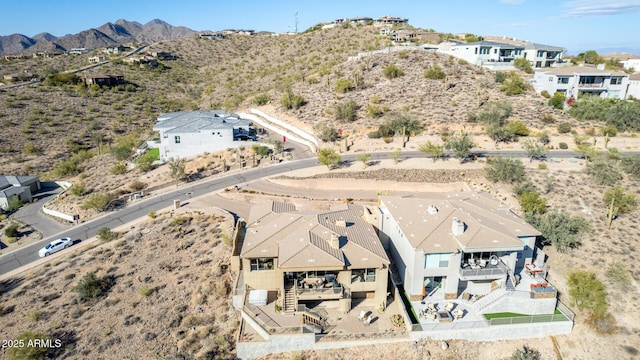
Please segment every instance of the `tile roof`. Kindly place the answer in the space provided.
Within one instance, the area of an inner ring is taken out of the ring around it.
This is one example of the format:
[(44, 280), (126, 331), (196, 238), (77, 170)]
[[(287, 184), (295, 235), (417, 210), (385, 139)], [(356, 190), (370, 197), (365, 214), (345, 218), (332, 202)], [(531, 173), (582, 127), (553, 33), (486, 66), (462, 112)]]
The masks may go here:
[[(244, 258), (269, 257), (277, 257), (279, 268), (329, 267), (340, 269), (347, 267), (354, 268), (379, 268), (384, 264), (389, 264), (389, 260), (373, 226), (363, 219), (364, 207), (350, 203), (321, 213), (297, 211), (291, 204), (271, 202), (254, 206), (249, 217), (248, 226), (240, 256)], [(338, 239), (339, 247), (335, 248), (331, 244), (332, 237)]]
[[(467, 250), (474, 249), (507, 249), (522, 248), (523, 242), (517, 237), (528, 236), (537, 236), (541, 233), (514, 214), (498, 200), (485, 193), (477, 192), (464, 192), (451, 194), (434, 193), (417, 197), (410, 197), (388, 196), (382, 197), (382, 208), (385, 213), (390, 213), (398, 224), (404, 235), (414, 248), (421, 249), (426, 253), (439, 253), (454, 252), (459, 249)], [(463, 234), (455, 235), (452, 231), (452, 223), (455, 218), (459, 219), (466, 225)], [(428, 212), (430, 206), (436, 207), (437, 212)]]

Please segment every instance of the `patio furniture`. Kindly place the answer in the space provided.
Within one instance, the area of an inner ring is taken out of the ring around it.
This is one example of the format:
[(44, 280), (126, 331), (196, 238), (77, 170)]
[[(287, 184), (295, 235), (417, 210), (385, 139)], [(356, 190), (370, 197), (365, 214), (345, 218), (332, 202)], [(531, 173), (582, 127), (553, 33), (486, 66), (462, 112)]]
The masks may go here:
[(445, 310), (450, 312), (451, 311), (452, 311), (455, 306), (455, 303), (450, 302), (446, 304), (445, 309)]
[(485, 268), (487, 263), (487, 260), (481, 259), (480, 261), (479, 259), (479, 264), (477, 264), (481, 267), (479, 268)]
[(366, 326), (370, 325), (370, 324), (372, 320), (372, 318), (370, 314), (364, 321), (364, 325)]
[(425, 316), (423, 316), (427, 319), (436, 320), (438, 316), (437, 315), (436, 313), (425, 313)]
[(457, 310), (453, 312), (455, 319), (461, 319), (464, 315), (464, 310), (462, 309), (457, 309)]
[(366, 311), (361, 311), (359, 316), (358, 319), (362, 321), (366, 318)]
[(419, 310), (419, 317), (425, 317), (426, 313), (421, 307)]
[(433, 303), (429, 303), (428, 306), (428, 310), (432, 312), (437, 312), (437, 309), (435, 304)]
[(467, 301), (471, 300), (472, 296), (473, 295), (467, 292), (464, 292), (462, 295), (462, 299)]

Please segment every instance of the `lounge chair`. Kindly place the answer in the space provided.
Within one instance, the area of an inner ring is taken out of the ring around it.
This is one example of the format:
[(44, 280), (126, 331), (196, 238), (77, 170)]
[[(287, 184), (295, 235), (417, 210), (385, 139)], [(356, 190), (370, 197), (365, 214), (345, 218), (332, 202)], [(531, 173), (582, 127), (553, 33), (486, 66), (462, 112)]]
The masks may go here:
[(366, 311), (361, 311), (359, 315), (358, 319), (362, 321), (365, 320), (366, 316)]
[(463, 309), (459, 309), (453, 312), (453, 316), (457, 319), (461, 319), (464, 315), (464, 311)]
[(455, 303), (450, 302), (446, 304), (445, 309), (446, 311), (450, 311), (449, 312), (453, 310), (455, 306)]
[(437, 318), (437, 314), (433, 313), (426, 313), (424, 317), (427, 319), (436, 320)]
[(421, 307), (419, 310), (419, 317), (425, 317), (426, 313)]
[(429, 303), (428, 306), (428, 310), (432, 312), (437, 312), (437, 309), (435, 304), (433, 303)]
[(370, 314), (364, 321), (364, 325), (366, 326), (370, 325), (370, 324), (372, 320), (372, 318)]

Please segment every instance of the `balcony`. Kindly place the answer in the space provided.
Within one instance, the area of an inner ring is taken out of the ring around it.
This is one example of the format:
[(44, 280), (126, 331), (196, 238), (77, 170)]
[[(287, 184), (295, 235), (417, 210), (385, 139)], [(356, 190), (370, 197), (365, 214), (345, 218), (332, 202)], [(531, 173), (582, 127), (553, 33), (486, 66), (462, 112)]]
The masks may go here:
[(604, 88), (604, 83), (602, 82), (598, 82), (600, 83), (578, 83), (578, 87), (581, 88), (587, 88), (591, 89), (596, 88)]
[(470, 264), (466, 263), (460, 268), (459, 272), (460, 280), (466, 281), (467, 280), (489, 280), (502, 278), (507, 276), (508, 270), (506, 266), (502, 262), (492, 263), (480, 261), (478, 263)]
[(338, 284), (328, 284), (323, 287), (301, 288), (296, 288), (296, 294), (299, 300), (323, 300), (340, 299), (344, 298), (344, 290), (342, 286)]

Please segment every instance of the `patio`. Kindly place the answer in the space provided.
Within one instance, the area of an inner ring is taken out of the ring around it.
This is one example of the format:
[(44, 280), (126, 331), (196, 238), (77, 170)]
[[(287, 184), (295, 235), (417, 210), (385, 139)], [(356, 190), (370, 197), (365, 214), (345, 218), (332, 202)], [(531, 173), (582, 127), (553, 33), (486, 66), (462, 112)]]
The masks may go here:
[[(263, 306), (255, 306), (245, 302), (244, 311), (270, 334), (303, 333), (303, 314), (310, 314), (312, 318), (317, 316), (321, 318), (321, 323), (318, 327), (319, 341), (328, 341), (361, 339), (379, 336), (384, 337), (392, 337), (409, 336), (406, 327), (402, 328), (395, 327), (391, 321), (391, 316), (395, 314), (402, 314), (401, 300), (392, 300), (384, 312), (380, 312), (373, 299), (352, 299), (352, 310), (344, 314), (339, 310), (337, 301), (325, 301), (305, 302), (305, 306), (300, 306), (299, 311), (294, 314), (285, 314), (284, 312), (275, 310), (275, 293), (270, 293), (267, 304)], [(241, 331), (240, 338), (246, 341), (264, 341), (249, 325), (245, 325)], [(308, 332), (312, 325), (305, 328), (304, 332)]]

